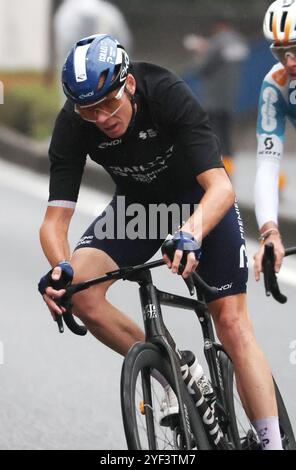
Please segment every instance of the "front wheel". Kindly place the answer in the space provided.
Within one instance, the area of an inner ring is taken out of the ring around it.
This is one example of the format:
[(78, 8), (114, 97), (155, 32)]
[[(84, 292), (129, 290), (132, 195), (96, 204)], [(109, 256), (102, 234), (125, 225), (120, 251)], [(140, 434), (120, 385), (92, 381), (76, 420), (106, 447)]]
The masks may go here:
[[(233, 365), (227, 354), (221, 350), (218, 354), (224, 388), (225, 399), (228, 418), (228, 434), (236, 449), (249, 450), (254, 450), (260, 448), (259, 439), (256, 432), (248, 418), (245, 412), (236, 387), (236, 383), (233, 371)], [(274, 381), (275, 392), (278, 410), (280, 430), (282, 439), (282, 445), (284, 450), (296, 450), (295, 438), (288, 414), (276, 382)]]
[(190, 446), (186, 445), (182, 424), (178, 414), (174, 414), (167, 420), (164, 425), (160, 425), (161, 411), (161, 402), (164, 395), (163, 386), (153, 376), (164, 378), (175, 392), (176, 388), (171, 367), (169, 363), (161, 354), (157, 346), (150, 343), (136, 343), (129, 352), (124, 361), (121, 378), (121, 403), (123, 420), (128, 449), (135, 450), (147, 449), (166, 450), (181, 450), (198, 449), (205, 450), (210, 448), (201, 419), (197, 412), (193, 402), (184, 384), (181, 382), (181, 397), (178, 401), (178, 408), (183, 407), (187, 420), (186, 426), (190, 436)]

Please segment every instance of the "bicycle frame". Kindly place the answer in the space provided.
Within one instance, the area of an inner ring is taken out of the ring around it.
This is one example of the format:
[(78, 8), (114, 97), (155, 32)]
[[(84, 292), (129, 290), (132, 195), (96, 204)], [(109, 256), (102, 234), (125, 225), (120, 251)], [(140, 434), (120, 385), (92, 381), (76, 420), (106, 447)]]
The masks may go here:
[[(161, 305), (190, 310), (194, 311), (198, 317), (203, 330), (205, 356), (208, 363), (212, 382), (217, 398), (220, 416), (222, 414), (225, 424), (227, 418), (224, 406), (223, 386), (219, 363), (216, 352), (223, 347), (216, 343), (214, 333), (212, 322), (205, 303), (199, 300), (196, 300), (166, 292), (160, 291), (153, 285), (151, 274), (149, 270), (136, 275), (128, 276), (126, 279), (139, 283), (140, 287), (139, 291), (140, 295), (146, 342), (150, 342), (161, 348), (164, 354), (170, 362), (177, 387), (177, 395), (180, 395), (180, 384), (183, 379), (181, 372), (181, 365), (186, 366), (181, 363), (182, 356), (168, 330), (167, 330), (162, 317)], [(214, 414), (197, 386), (191, 386), (189, 390), (204, 424), (209, 440), (216, 449), (230, 449), (225, 439)], [(192, 377), (188, 365), (183, 374), (186, 378), (184, 383), (188, 386)], [(183, 423), (187, 422), (186, 415), (186, 411), (181, 409), (180, 412)]]

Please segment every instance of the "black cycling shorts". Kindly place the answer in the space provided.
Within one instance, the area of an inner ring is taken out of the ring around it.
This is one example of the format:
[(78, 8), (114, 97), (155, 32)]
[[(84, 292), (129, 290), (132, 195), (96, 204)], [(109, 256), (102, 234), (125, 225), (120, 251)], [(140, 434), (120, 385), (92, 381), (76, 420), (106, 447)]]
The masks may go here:
[[(120, 267), (141, 264), (149, 260), (158, 250), (166, 237), (167, 233), (173, 233), (184, 221), (184, 212), (175, 210), (174, 217), (168, 217), (169, 230), (163, 234), (159, 228), (151, 230), (151, 220), (148, 204), (142, 204), (141, 208), (134, 206), (135, 202), (126, 197), (123, 204), (123, 199), (118, 199), (118, 194), (115, 194), (112, 200), (102, 213), (96, 218), (83, 235), (76, 246), (75, 250), (87, 247), (99, 249), (107, 253)], [(202, 241), (202, 254), (197, 271), (209, 285), (217, 287), (220, 292), (217, 298), (246, 292), (248, 274), (247, 259), (242, 220), (236, 203), (227, 213), (217, 226)], [(175, 204), (180, 208), (185, 206), (185, 215), (188, 211), (192, 213), (202, 196), (201, 192), (198, 188), (178, 200)], [(208, 302), (215, 299), (208, 293), (205, 297)], [(128, 206), (132, 215), (122, 214)], [(130, 236), (125, 236), (124, 230), (125, 226)], [(163, 214), (159, 216), (163, 221)], [(108, 235), (103, 238), (104, 233)], [(152, 225), (156, 225), (154, 220)], [(167, 226), (166, 222), (163, 229)]]

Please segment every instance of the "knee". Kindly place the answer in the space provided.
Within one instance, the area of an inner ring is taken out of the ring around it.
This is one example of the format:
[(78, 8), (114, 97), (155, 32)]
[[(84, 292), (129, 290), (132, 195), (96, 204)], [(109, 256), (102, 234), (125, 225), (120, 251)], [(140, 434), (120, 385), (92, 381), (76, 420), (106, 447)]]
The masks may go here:
[(94, 323), (98, 324), (103, 316), (104, 306), (107, 302), (105, 292), (102, 292), (98, 289), (91, 288), (87, 290), (82, 292), (73, 297), (73, 314), (84, 322), (90, 323)]
[(249, 316), (244, 310), (236, 309), (232, 310), (226, 309), (221, 309), (221, 310), (215, 319), (215, 323), (217, 334), (220, 340), (227, 349), (238, 351), (241, 350), (245, 350), (254, 339), (254, 334), (251, 322)]

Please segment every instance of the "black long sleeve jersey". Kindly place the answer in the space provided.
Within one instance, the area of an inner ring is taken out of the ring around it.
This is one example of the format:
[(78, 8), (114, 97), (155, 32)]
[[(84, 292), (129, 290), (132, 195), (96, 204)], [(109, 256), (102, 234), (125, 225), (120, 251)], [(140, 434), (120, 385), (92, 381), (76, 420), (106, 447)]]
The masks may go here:
[(88, 123), (75, 113), (73, 104), (67, 100), (57, 118), (49, 150), (50, 166), (50, 190), (49, 201), (56, 200), (77, 201), (80, 186), (87, 155), (94, 161), (103, 166), (115, 182), (120, 193), (125, 194), (136, 200), (163, 202), (172, 201), (191, 189), (197, 184), (196, 176), (209, 169), (223, 167), (218, 141), (212, 131), (206, 114), (191, 91), (181, 79), (166, 69), (152, 64), (139, 62), (131, 65), (130, 71), (136, 79), (136, 92), (135, 97), (137, 109), (132, 126), (125, 135), (117, 139), (110, 139), (92, 123)]

